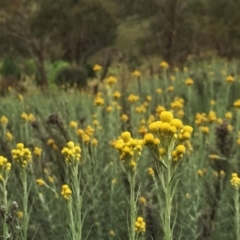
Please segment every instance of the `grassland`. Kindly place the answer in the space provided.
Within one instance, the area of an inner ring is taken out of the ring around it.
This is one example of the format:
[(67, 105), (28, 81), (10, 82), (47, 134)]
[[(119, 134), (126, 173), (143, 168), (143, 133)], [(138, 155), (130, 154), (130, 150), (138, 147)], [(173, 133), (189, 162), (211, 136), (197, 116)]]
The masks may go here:
[[(183, 143), (186, 149), (183, 157), (178, 159), (174, 180), (178, 182), (171, 204), (171, 219), (170, 226), (173, 231), (173, 239), (239, 239), (238, 178), (233, 186), (230, 181), (233, 173), (240, 174), (240, 105), (236, 102), (240, 97), (240, 77), (238, 63), (215, 59), (207, 62), (191, 62), (183, 69), (171, 69), (158, 66), (158, 71), (150, 76), (146, 71), (138, 76), (126, 71), (125, 66), (120, 65), (114, 71), (117, 82), (106, 80), (101, 86), (97, 96), (75, 89), (65, 91), (56, 89), (43, 93), (36, 88), (29, 88), (26, 94), (20, 95), (9, 88), (8, 96), (1, 98), (0, 112), (1, 122), (0, 155), (6, 158), (12, 167), (7, 171), (6, 162), (0, 160), (0, 196), (1, 214), (0, 235), (5, 239), (92, 239), (104, 240), (109, 239), (149, 239), (160, 240), (166, 237), (166, 229), (161, 218), (165, 213), (167, 205), (160, 179), (165, 170), (159, 172), (158, 161), (165, 158), (163, 152), (157, 160), (148, 144), (142, 144), (140, 158), (127, 160), (121, 159), (116, 144), (122, 133), (128, 131), (134, 139), (142, 140), (149, 131), (149, 124), (160, 119), (159, 115), (165, 110), (170, 111), (185, 124), (193, 127), (191, 138)], [(80, 160), (78, 155), (64, 155), (62, 151), (69, 141), (81, 147)], [(146, 228), (131, 235), (131, 220), (135, 221), (137, 216), (143, 217)], [(21, 149), (20, 142), (32, 153), (14, 154), (13, 149)], [(68, 195), (62, 192), (62, 187), (66, 183), (71, 190)], [(131, 176), (134, 176), (134, 185), (131, 185)], [(79, 229), (79, 218), (82, 224)], [(73, 163), (69, 165), (70, 158)]]

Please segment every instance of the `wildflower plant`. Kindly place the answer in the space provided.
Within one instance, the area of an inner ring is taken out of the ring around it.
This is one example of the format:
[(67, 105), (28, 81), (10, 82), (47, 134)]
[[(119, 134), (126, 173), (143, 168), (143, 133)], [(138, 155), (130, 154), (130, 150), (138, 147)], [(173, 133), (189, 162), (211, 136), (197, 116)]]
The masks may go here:
[(127, 131), (126, 131), (121, 134), (121, 139), (116, 142), (115, 144), (115, 148), (119, 151), (120, 155), (121, 162), (125, 173), (126, 173), (130, 186), (130, 214), (129, 235), (129, 240), (133, 240), (137, 239), (138, 235), (135, 226), (135, 222), (137, 214), (137, 197), (135, 193), (136, 177), (137, 168), (139, 161), (141, 155), (143, 142), (142, 140), (134, 139), (131, 137), (131, 133)]
[(64, 157), (65, 162), (68, 167), (69, 171), (69, 175), (70, 183), (71, 190), (66, 184), (62, 186), (62, 188), (61, 195), (62, 195), (64, 199), (68, 201), (68, 210), (70, 221), (71, 237), (69, 237), (73, 240), (81, 240), (82, 236), (82, 195), (80, 189), (80, 180), (79, 167), (81, 154), (81, 150), (80, 146), (77, 146), (71, 141), (67, 143), (66, 147), (63, 148), (61, 152)]
[(235, 217), (234, 221), (235, 229), (235, 239), (240, 240), (240, 220), (239, 197), (239, 195), (240, 179), (237, 174), (238, 173), (232, 173), (232, 176), (230, 182), (234, 189), (234, 213)]
[(3, 200), (3, 204), (1, 207), (2, 212), (3, 210), (2, 220), (3, 232), (3, 236), (4, 240), (5, 238), (7, 239), (9, 234), (8, 232), (7, 217), (6, 213), (8, 212), (8, 208), (7, 193), (6, 185), (9, 178), (11, 168), (11, 164), (5, 157), (1, 156), (0, 157), (0, 193)]
[[(191, 126), (184, 126), (181, 120), (173, 117), (173, 114), (169, 111), (162, 111), (160, 115), (160, 121), (156, 121), (150, 124), (149, 127), (150, 132), (144, 136), (144, 144), (149, 147), (156, 161), (157, 174), (158, 178), (153, 179), (158, 179), (161, 184), (162, 188), (162, 193), (160, 191), (158, 196), (159, 204), (164, 201), (164, 206), (160, 206), (161, 210), (165, 209), (163, 214), (160, 212), (165, 239), (166, 240), (172, 240), (173, 236), (171, 216), (171, 212), (173, 199), (177, 186), (178, 180), (175, 180), (175, 176), (177, 171), (177, 168), (181, 159), (186, 151), (186, 149), (184, 145), (184, 141), (189, 139), (193, 130)], [(164, 200), (161, 199), (163, 192)]]
[(30, 165), (32, 161), (32, 155), (31, 151), (27, 148), (25, 148), (23, 143), (19, 143), (15, 146), (17, 148), (12, 150), (12, 157), (20, 173), (20, 180), (22, 184), (23, 188), (22, 201), (23, 199), (23, 230), (22, 228), (23, 234), (23, 239), (26, 240), (27, 238), (27, 233), (29, 221), (28, 204), (28, 197), (29, 191), (27, 183), (27, 175)]

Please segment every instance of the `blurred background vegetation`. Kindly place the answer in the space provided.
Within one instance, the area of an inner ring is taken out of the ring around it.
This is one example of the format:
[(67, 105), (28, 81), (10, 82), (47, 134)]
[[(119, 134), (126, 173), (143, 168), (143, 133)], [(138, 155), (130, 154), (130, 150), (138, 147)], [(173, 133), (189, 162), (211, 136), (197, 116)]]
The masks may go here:
[(190, 56), (200, 59), (211, 53), (229, 59), (240, 57), (240, 12), (240, 1), (212, 0), (67, 0), (1, 0), (0, 19), (0, 44), (1, 76), (6, 77), (13, 77), (20, 80), (23, 74), (38, 76), (36, 80), (38, 85), (45, 86), (52, 82), (61, 82), (64, 75), (68, 78), (76, 73), (81, 72), (80, 76), (87, 76), (92, 74), (89, 70), (93, 64), (98, 63), (108, 68), (114, 60), (127, 62), (130, 70), (134, 70), (137, 66), (144, 64), (151, 66), (151, 59), (157, 57), (169, 62), (171, 66), (182, 66)]

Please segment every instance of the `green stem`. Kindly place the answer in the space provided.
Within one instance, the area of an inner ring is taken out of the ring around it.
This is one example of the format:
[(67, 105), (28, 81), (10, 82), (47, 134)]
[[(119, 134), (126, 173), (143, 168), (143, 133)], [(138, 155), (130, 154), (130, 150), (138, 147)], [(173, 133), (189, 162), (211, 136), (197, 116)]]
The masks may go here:
[(4, 178), (3, 183), (3, 205), (5, 208), (5, 213), (3, 219), (3, 239), (7, 239), (8, 233), (8, 226), (6, 222), (6, 212), (8, 211), (7, 200), (7, 195), (6, 184), (7, 182)]
[(132, 173), (130, 175), (130, 237), (129, 239), (131, 240), (135, 240), (135, 225), (136, 215), (136, 211), (135, 194), (134, 190), (135, 188), (135, 175), (136, 174)]
[(172, 240), (171, 220), (171, 187), (170, 183), (171, 175), (169, 167), (168, 166), (167, 177), (166, 190), (165, 199), (166, 203), (165, 216), (165, 240)]
[(82, 204), (82, 199), (80, 191), (80, 182), (78, 176), (78, 165), (74, 167), (73, 172), (73, 186), (75, 194), (74, 198), (76, 201), (76, 213), (75, 211), (76, 217), (76, 235), (78, 240), (81, 240), (82, 236), (82, 218), (81, 214)]
[(68, 201), (68, 209), (70, 220), (70, 225), (72, 240), (77, 240), (76, 235), (76, 231), (74, 222), (73, 211), (72, 205), (73, 201), (72, 203), (72, 199), (71, 197)]
[(239, 227), (240, 222), (239, 207), (239, 190), (237, 189), (236, 188), (234, 197), (235, 211), (235, 228), (236, 240), (240, 240), (240, 234), (239, 229), (240, 231)]
[(24, 168), (22, 172), (22, 176), (23, 192), (23, 240), (27, 240), (27, 236), (28, 220), (29, 219), (28, 216), (27, 208), (28, 206), (28, 200), (27, 183), (27, 170)]

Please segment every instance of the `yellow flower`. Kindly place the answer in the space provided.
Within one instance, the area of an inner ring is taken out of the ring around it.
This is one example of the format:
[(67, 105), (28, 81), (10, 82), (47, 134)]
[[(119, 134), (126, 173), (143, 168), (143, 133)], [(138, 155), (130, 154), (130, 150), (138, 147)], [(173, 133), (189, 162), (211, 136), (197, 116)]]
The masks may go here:
[(8, 122), (8, 118), (4, 116), (2, 116), (0, 120), (0, 122), (4, 125), (6, 125)]
[(23, 143), (18, 143), (15, 150), (14, 148), (12, 151), (12, 156), (16, 163), (20, 165), (20, 167), (26, 168), (24, 167), (26, 167), (30, 164), (32, 160), (32, 156), (31, 151), (27, 148), (25, 148)]
[(122, 133), (121, 136), (122, 140), (125, 142), (126, 142), (130, 141), (131, 135), (131, 133), (127, 131), (126, 131)]
[(225, 118), (228, 119), (232, 119), (232, 113), (231, 112), (228, 112), (225, 114)]
[(185, 84), (189, 86), (193, 85), (194, 82), (193, 81), (191, 78), (189, 78), (185, 80)]
[(235, 101), (233, 105), (234, 107), (239, 109), (240, 107), (240, 99), (239, 99)]
[(160, 63), (160, 67), (164, 69), (165, 69), (169, 68), (169, 64), (167, 62), (163, 61)]
[(153, 168), (148, 168), (148, 174), (152, 176), (154, 176), (154, 172)]
[(113, 230), (110, 230), (109, 233), (110, 236), (115, 236), (115, 234)]
[(112, 76), (111, 76), (106, 79), (106, 83), (111, 86), (112, 85), (117, 82), (117, 78), (116, 78)]
[(113, 96), (115, 99), (119, 99), (121, 97), (121, 93), (119, 91), (115, 91), (113, 94)]
[(169, 86), (167, 90), (170, 92), (171, 92), (175, 89), (174, 88), (173, 86)]
[(76, 129), (78, 127), (78, 123), (75, 121), (70, 121), (69, 126), (74, 129)]
[(210, 154), (209, 157), (210, 159), (215, 160), (219, 160), (220, 158), (221, 157), (215, 154)]
[(17, 211), (16, 215), (18, 219), (24, 218), (23, 217), (23, 212), (21, 211)]
[(230, 83), (234, 82), (234, 77), (230, 75), (228, 76), (227, 76), (226, 80), (229, 84)]
[(205, 174), (204, 173), (200, 168), (197, 172), (198, 176), (201, 177)]
[(107, 112), (110, 113), (114, 110), (113, 109), (112, 106), (108, 106), (106, 109)]
[(135, 223), (135, 231), (140, 233), (144, 233), (146, 230), (146, 225), (142, 217), (138, 217)]
[(45, 181), (42, 179), (37, 179), (36, 182), (39, 186), (45, 185)]
[(69, 200), (72, 194), (72, 192), (70, 188), (69, 188), (67, 184), (63, 184), (65, 185), (62, 185), (62, 189), (61, 194), (66, 200)]
[(148, 133), (144, 136), (144, 140), (146, 145), (149, 144), (153, 144), (154, 142), (154, 135), (150, 133)]
[(38, 147), (35, 147), (34, 150), (34, 154), (38, 156), (40, 156), (42, 152), (42, 149)]
[(211, 106), (213, 106), (217, 103), (213, 100), (211, 100), (210, 103)]
[(62, 154), (65, 158), (66, 163), (70, 164), (74, 163), (78, 163), (80, 161), (81, 153), (81, 148), (79, 146), (75, 146), (75, 144), (71, 141), (69, 142), (68, 142), (66, 147), (63, 148), (61, 152)]
[(209, 131), (209, 127), (203, 126), (201, 126), (200, 129), (203, 133), (208, 134), (210, 130)]
[(156, 92), (159, 94), (163, 93), (162, 92), (162, 89), (161, 88), (157, 88)]
[(94, 72), (95, 70), (96, 72), (101, 70), (103, 68), (100, 66), (101, 65), (95, 64), (93, 68)]
[(177, 153), (180, 154), (181, 154), (185, 153), (186, 149), (184, 145), (178, 145), (176, 149)]
[(231, 185), (237, 189), (239, 188), (240, 184), (240, 179), (236, 173), (234, 173), (233, 172), (232, 177), (230, 181)]
[(19, 94), (18, 97), (21, 102), (23, 99), (23, 98), (22, 94)]
[(129, 118), (126, 114), (122, 114), (121, 119), (123, 122), (127, 122), (127, 121)]
[(94, 104), (98, 106), (103, 106), (104, 104), (104, 99), (102, 97), (98, 97), (98, 95), (95, 99)]
[(170, 123), (173, 119), (173, 115), (172, 112), (168, 111), (164, 111), (163, 112), (162, 111), (160, 115), (160, 119), (163, 123), (164, 122)]
[(144, 197), (140, 197), (139, 200), (140, 203), (144, 205), (146, 203), (146, 199)]
[(13, 135), (9, 132), (7, 132), (6, 135), (6, 137), (8, 141), (12, 141), (13, 139)]
[(141, 76), (141, 72), (140, 72), (136, 70), (131, 74), (135, 77), (140, 77)]
[(131, 94), (130, 94), (128, 98), (128, 101), (131, 103), (133, 103), (139, 100), (139, 97), (137, 95)]

